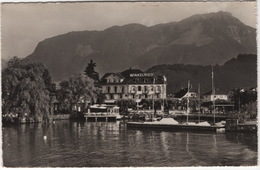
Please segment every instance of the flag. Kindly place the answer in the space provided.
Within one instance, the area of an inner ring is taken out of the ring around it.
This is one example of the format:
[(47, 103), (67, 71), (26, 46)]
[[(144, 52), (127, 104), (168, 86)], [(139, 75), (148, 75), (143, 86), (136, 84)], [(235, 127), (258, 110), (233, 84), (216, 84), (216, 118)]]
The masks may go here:
[(166, 76), (163, 76), (163, 81), (166, 82), (167, 81)]

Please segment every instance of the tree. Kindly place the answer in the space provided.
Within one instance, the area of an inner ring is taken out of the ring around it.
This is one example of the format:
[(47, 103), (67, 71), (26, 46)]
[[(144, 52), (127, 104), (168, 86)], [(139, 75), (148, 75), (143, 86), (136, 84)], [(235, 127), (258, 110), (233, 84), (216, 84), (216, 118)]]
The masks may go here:
[(239, 111), (242, 106), (256, 101), (257, 99), (257, 92), (255, 91), (250, 90), (241, 88), (236, 88), (232, 89), (229, 93), (230, 97), (232, 102), (234, 102), (234, 109), (238, 111)]
[(89, 65), (85, 68), (84, 73), (86, 75), (95, 81), (99, 81), (99, 72), (98, 74), (95, 70), (96, 65), (97, 67), (96, 62), (95, 64), (91, 58), (90, 63), (87, 64)]
[(3, 103), (2, 108), (3, 114), (15, 113), (19, 115), (19, 118), (26, 117), (32, 117), (36, 119), (42, 117), (49, 118), (50, 102), (49, 92), (48, 90), (51, 80), (51, 78), (48, 71), (43, 64), (20, 59), (18, 57), (14, 57), (7, 62), (7, 67), (2, 70), (2, 99)]
[(120, 99), (116, 101), (117, 106), (121, 107), (120, 108), (120, 113), (122, 113), (124, 115), (129, 113), (128, 110), (128, 108), (131, 108), (136, 107), (136, 103), (135, 100), (131, 99)]
[(75, 74), (77, 75), (73, 75), (67, 80), (62, 81), (60, 84), (61, 89), (57, 91), (57, 99), (60, 103), (60, 106), (61, 110), (65, 110), (70, 111), (73, 103), (75, 104), (82, 103), (82, 100), (85, 105), (89, 100), (91, 104), (92, 103), (95, 103), (99, 94), (100, 94), (100, 89), (94, 86), (94, 80), (81, 74)]
[(257, 115), (257, 101), (256, 103), (257, 97), (257, 92), (256, 90), (239, 88), (235, 88), (231, 90), (229, 94), (231, 98), (231, 101), (234, 102), (234, 109), (238, 112), (230, 113), (229, 117), (236, 117), (241, 122), (248, 120), (256, 119)]
[(166, 99), (142, 99), (140, 103), (140, 106), (141, 104), (143, 108), (148, 109), (154, 109), (155, 113), (158, 110), (162, 109), (163, 104), (164, 106), (164, 111), (169, 110), (169, 101), (168, 103)]

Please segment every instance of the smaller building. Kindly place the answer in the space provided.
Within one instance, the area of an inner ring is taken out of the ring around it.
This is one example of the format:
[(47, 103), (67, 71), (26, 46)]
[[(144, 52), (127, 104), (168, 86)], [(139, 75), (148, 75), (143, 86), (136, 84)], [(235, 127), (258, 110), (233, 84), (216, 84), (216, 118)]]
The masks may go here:
[(221, 100), (228, 101), (228, 96), (225, 92), (218, 90), (217, 89), (214, 93), (211, 91), (208, 92), (203, 94), (203, 100), (206, 101), (212, 101)]
[(199, 96), (197, 92), (190, 89), (188, 92), (188, 88), (184, 88), (182, 89), (176, 93), (174, 94), (174, 98), (182, 99), (189, 98), (187, 97), (191, 98), (195, 98), (199, 97)]

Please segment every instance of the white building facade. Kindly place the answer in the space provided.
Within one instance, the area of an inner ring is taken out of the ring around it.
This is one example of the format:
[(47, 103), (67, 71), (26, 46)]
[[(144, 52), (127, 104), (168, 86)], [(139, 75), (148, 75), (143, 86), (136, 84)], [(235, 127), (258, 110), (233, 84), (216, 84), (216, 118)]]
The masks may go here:
[(105, 96), (105, 103), (112, 103), (119, 99), (133, 99), (137, 101), (141, 99), (153, 99), (151, 98), (158, 99), (156, 98), (165, 99), (166, 97), (166, 77), (164, 76), (156, 76), (152, 73), (143, 73), (142, 71), (129, 69), (121, 73), (106, 73), (101, 79), (101, 83), (100, 83), (102, 90), (102, 92)]
[(223, 93), (217, 92), (216, 91), (214, 95), (211, 90), (210, 92), (203, 94), (203, 100), (206, 101), (221, 100), (229, 101), (228, 100), (228, 95)]

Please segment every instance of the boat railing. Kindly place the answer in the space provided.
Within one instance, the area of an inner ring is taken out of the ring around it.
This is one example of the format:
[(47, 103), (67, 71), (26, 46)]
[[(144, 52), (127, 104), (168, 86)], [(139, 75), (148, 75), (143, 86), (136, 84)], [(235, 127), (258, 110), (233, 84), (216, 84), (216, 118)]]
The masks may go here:
[(101, 116), (112, 115), (110, 116), (115, 115), (119, 114), (118, 113), (108, 112), (93, 112), (91, 113), (85, 113), (86, 115), (93, 116)]

